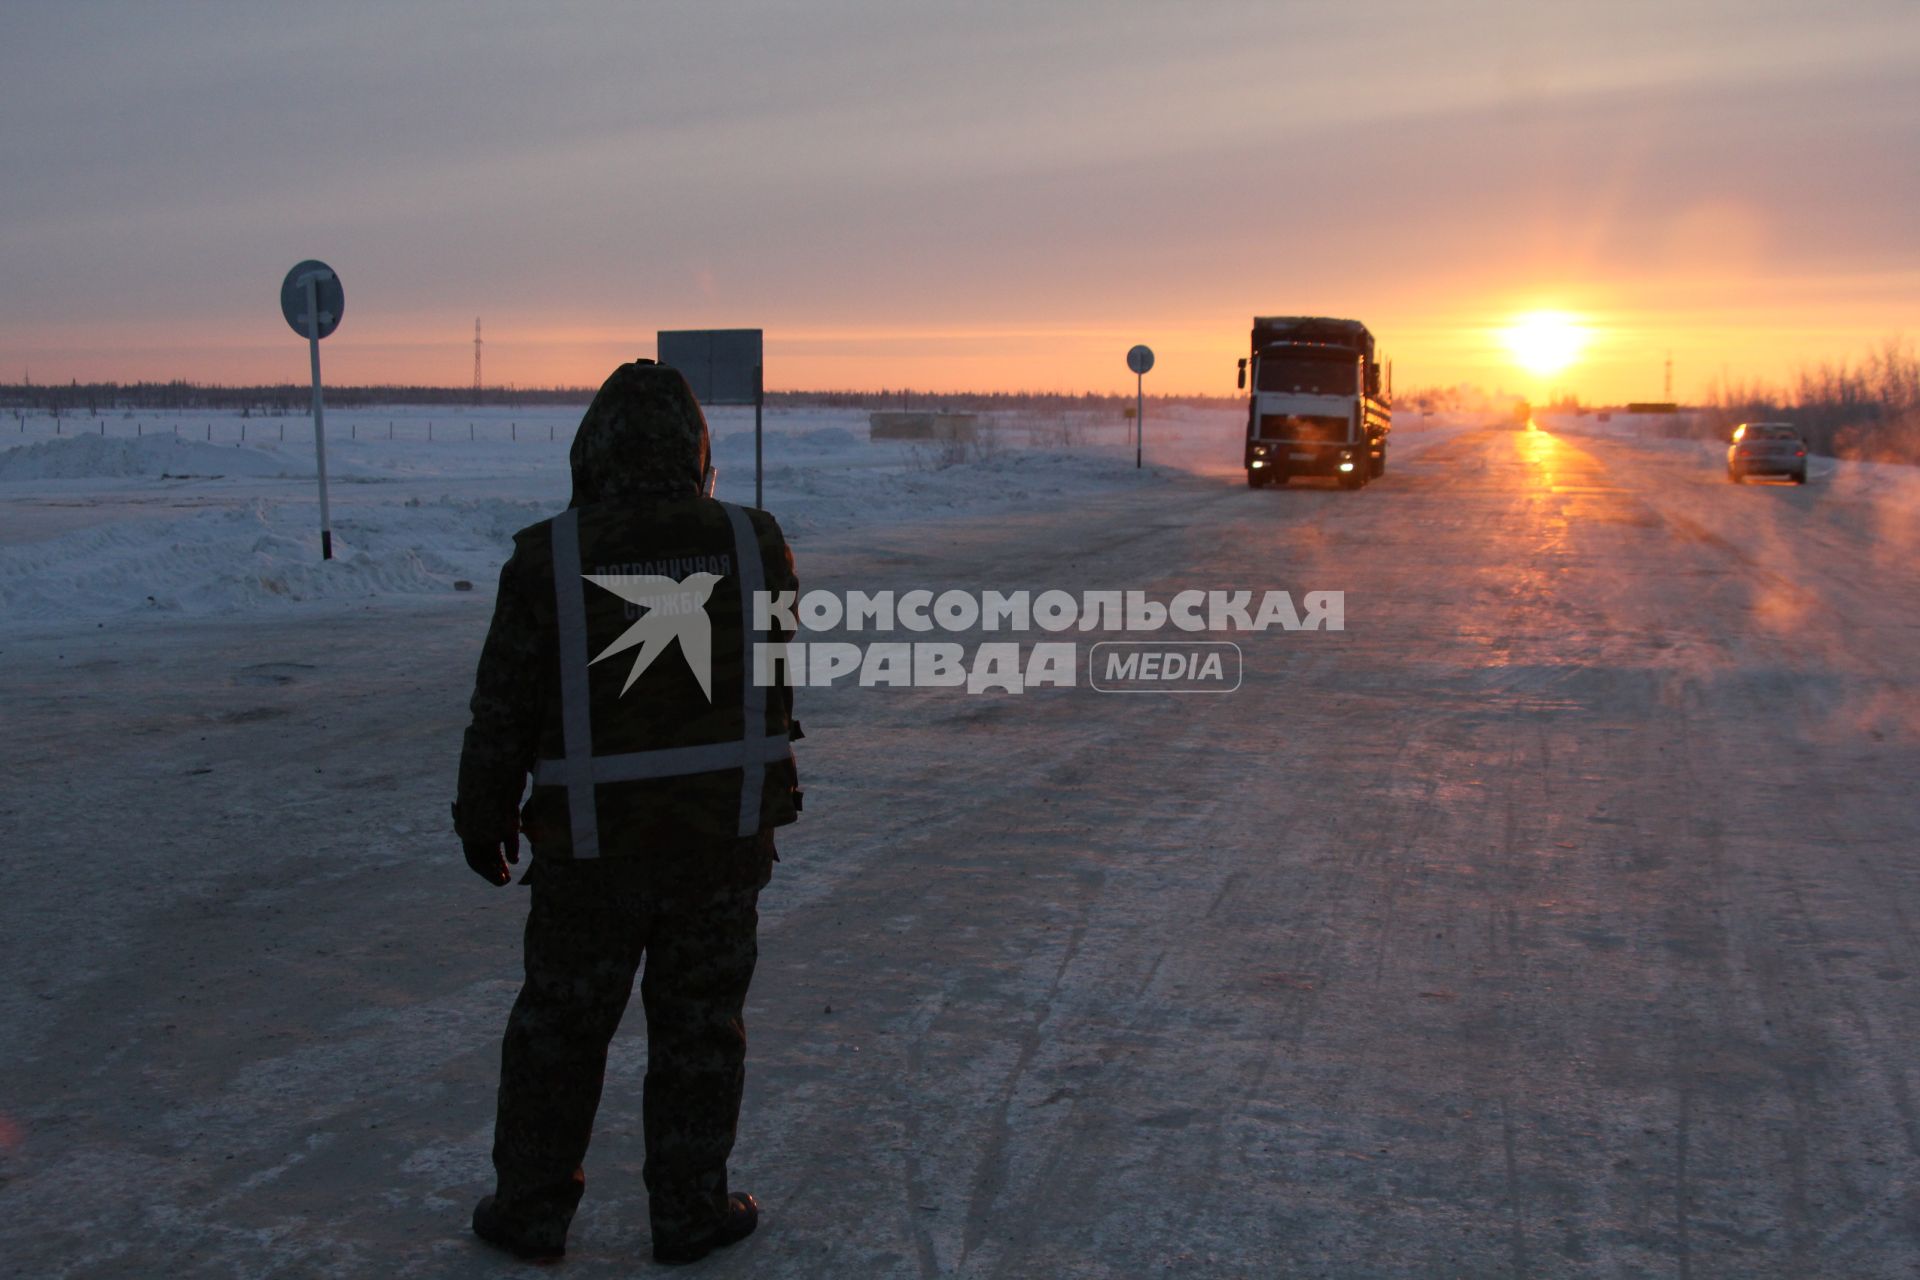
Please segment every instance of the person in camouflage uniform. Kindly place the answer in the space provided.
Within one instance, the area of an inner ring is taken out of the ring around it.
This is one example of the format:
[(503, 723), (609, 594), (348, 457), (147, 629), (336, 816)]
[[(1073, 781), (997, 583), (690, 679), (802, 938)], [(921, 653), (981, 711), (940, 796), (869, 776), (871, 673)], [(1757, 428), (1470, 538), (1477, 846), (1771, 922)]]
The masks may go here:
[[(795, 819), (799, 790), (785, 739), (798, 736), (785, 685), (754, 695), (745, 676), (753, 642), (742, 589), (756, 580), (769, 592), (797, 591), (790, 552), (774, 518), (704, 497), (710, 473), (708, 427), (680, 373), (643, 360), (620, 367), (603, 385), (582, 421), (570, 454), (575, 492), (568, 512), (517, 533), (479, 665), (460, 765), (455, 825), (470, 867), (494, 885), (507, 885), (523, 832), (532, 846), (524, 980), (504, 1036), (493, 1155), (498, 1189), (477, 1206), (472, 1227), (481, 1238), (526, 1258), (558, 1258), (585, 1184), (582, 1166), (603, 1084), (607, 1052), (639, 970), (649, 1046), (643, 1105), (649, 1211), (656, 1259), (689, 1262), (754, 1230), (757, 1202), (726, 1185), (744, 1078), (743, 1005), (756, 961), (757, 898), (777, 858), (771, 829)], [(581, 574), (649, 577), (589, 577), (572, 599), (593, 650), (607, 659), (678, 596), (706, 615), (659, 652), (577, 666), (579, 698), (591, 700), (587, 746), (595, 773), (568, 774), (582, 743), (567, 710), (566, 549), (577, 536)], [(600, 781), (609, 758), (739, 749), (776, 743), (783, 760), (701, 772)], [(637, 581), (671, 589), (638, 605), (615, 591)], [(703, 682), (690, 636), (711, 634), (711, 668)], [(535, 784), (523, 809), (519, 802), (530, 772)]]

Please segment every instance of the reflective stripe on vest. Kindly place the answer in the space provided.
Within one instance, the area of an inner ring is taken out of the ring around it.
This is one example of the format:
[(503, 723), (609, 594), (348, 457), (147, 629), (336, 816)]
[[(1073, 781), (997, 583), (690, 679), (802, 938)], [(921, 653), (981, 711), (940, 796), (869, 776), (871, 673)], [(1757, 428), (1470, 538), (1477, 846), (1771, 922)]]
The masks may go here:
[(552, 522), (553, 562), (557, 603), (564, 760), (537, 760), (533, 773), (534, 784), (566, 787), (574, 858), (599, 857), (595, 784), (668, 778), (739, 768), (743, 771), (737, 834), (745, 838), (759, 832), (766, 765), (792, 760), (789, 737), (765, 734), (766, 689), (753, 680), (751, 620), (754, 596), (765, 587), (758, 543), (744, 508), (723, 503), (734, 537), (744, 627), (742, 666), (744, 731), (740, 740), (600, 756), (592, 754), (592, 716), (588, 675), (589, 655), (577, 509), (567, 509)]

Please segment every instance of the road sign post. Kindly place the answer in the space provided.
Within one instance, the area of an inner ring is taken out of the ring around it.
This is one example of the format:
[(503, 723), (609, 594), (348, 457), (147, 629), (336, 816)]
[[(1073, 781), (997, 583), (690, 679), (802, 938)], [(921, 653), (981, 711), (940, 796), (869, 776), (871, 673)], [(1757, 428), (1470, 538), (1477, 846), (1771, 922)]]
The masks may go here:
[(1143, 467), (1144, 416), (1144, 401), (1143, 382), (1145, 373), (1152, 369), (1154, 362), (1154, 353), (1142, 343), (1130, 348), (1126, 358), (1129, 369), (1136, 373), (1136, 409), (1134, 427), (1136, 446), (1136, 469)]
[(282, 313), (294, 331), (309, 339), (312, 397), (321, 524), (322, 559), (332, 560), (331, 531), (324, 434), (324, 410), (318, 342), (336, 329), (344, 309), (344, 291), (338, 276), (325, 263), (307, 259), (291, 269), (283, 281), (281, 296)]

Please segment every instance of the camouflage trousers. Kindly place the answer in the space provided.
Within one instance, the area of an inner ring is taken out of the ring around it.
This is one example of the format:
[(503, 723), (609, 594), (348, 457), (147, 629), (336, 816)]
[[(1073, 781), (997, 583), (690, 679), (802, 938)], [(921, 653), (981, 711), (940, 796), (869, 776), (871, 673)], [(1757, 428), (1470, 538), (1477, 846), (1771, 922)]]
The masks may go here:
[[(611, 858), (585, 862), (536, 858), (531, 879), (532, 901), (525, 932), (525, 979), (505, 1031), (493, 1153), (499, 1210), (528, 1238), (562, 1242), (585, 1187), (583, 1163), (603, 1087), (608, 1050), (644, 958), (641, 992), (649, 1042), (643, 1102), (646, 1183), (654, 1238), (697, 1239), (717, 1227), (727, 1201), (727, 1161), (734, 1142), (742, 1093), (746, 1042), (742, 1010), (757, 958), (757, 896), (771, 862), (771, 840), (765, 837), (723, 851), (749, 874), (733, 874), (719, 887), (660, 889), (645, 867)], [(767, 859), (761, 863), (747, 846), (764, 843)]]

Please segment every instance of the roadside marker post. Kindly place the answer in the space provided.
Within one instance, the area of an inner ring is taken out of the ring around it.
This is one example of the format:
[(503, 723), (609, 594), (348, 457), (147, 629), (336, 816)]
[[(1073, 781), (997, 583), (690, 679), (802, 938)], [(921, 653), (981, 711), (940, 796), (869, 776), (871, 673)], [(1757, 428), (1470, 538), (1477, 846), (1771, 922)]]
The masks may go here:
[(1136, 444), (1136, 469), (1143, 467), (1144, 418), (1144, 399), (1143, 384), (1144, 376), (1154, 365), (1154, 353), (1145, 344), (1137, 344), (1128, 351), (1126, 359), (1129, 369), (1136, 373), (1136, 403), (1134, 427)]
[(321, 522), (322, 560), (332, 560), (332, 546), (324, 431), (324, 410), (318, 342), (336, 329), (344, 309), (344, 293), (338, 275), (323, 262), (308, 259), (293, 266), (283, 281), (280, 298), (283, 315), (295, 332), (309, 339), (314, 426)]

